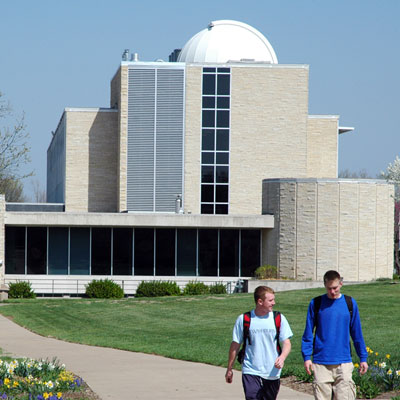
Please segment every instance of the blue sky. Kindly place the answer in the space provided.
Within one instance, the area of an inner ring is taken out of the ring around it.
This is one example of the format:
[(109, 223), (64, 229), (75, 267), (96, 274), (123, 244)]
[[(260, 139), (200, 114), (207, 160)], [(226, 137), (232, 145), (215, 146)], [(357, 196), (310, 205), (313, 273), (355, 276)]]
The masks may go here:
[[(171, 0), (167, 1), (104, 0), (9, 0), (0, 3), (0, 90), (12, 104), (17, 113), (24, 112), (30, 137), (32, 163), (29, 167), (35, 171), (35, 178), (45, 187), (46, 177), (46, 153), (50, 140), (65, 107), (107, 107), (109, 103), (109, 83), (118, 67), (124, 49), (139, 53), (140, 60), (152, 61), (158, 58), (167, 59), (173, 49), (180, 48), (195, 34), (206, 27), (211, 20), (232, 19), (249, 24), (263, 33), (271, 43), (281, 64), (310, 64), (309, 114), (340, 114), (340, 126), (354, 126), (356, 131), (339, 136), (339, 170), (348, 169), (355, 172), (364, 169), (374, 176), (386, 167), (400, 152), (399, 126), (398, 119), (400, 112), (400, 0), (256, 0), (247, 2), (232, 0), (204, 0), (200, 2)], [(29, 179), (25, 184), (27, 195), (32, 190)]]

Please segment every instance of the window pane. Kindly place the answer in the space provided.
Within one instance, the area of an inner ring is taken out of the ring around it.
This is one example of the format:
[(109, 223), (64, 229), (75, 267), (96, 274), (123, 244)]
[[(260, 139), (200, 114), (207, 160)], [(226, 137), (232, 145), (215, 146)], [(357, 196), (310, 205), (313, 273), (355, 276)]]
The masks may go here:
[(202, 127), (214, 127), (215, 125), (215, 111), (213, 110), (203, 110), (202, 113)]
[(202, 166), (202, 177), (201, 182), (204, 183), (213, 183), (214, 181), (214, 166)]
[(156, 229), (156, 275), (161, 276), (175, 275), (175, 229)]
[(132, 275), (132, 240), (133, 232), (131, 228), (113, 228), (113, 275)]
[(218, 97), (217, 100), (217, 108), (222, 109), (229, 109), (230, 105), (230, 98), (228, 97)]
[(246, 277), (252, 277), (256, 268), (260, 267), (260, 246), (261, 230), (241, 230), (241, 276)]
[(90, 275), (90, 228), (70, 228), (70, 275)]
[(203, 72), (214, 72), (214, 73), (216, 72), (216, 68), (210, 67), (204, 67), (203, 70)]
[(220, 251), (219, 276), (239, 276), (239, 230), (228, 230), (220, 229)]
[(215, 214), (228, 214), (228, 205), (220, 204), (216, 204), (216, 207)]
[(216, 182), (219, 183), (228, 183), (229, 181), (229, 167), (227, 166), (217, 166), (216, 169)]
[(201, 207), (201, 214), (214, 214), (214, 206), (211, 204), (202, 204)]
[(212, 152), (202, 152), (202, 164), (214, 164), (214, 153)]
[(135, 228), (134, 235), (134, 275), (154, 275), (154, 229), (148, 228)]
[(216, 153), (216, 164), (229, 164), (229, 153), (222, 153), (218, 152), (220, 153)]
[(46, 274), (46, 263), (47, 255), (46, 257), (47, 243), (47, 228), (43, 227), (27, 227), (27, 274)]
[(203, 129), (202, 132), (202, 150), (214, 150), (215, 148), (215, 130), (211, 129)]
[(177, 275), (196, 276), (196, 256), (197, 238), (197, 234), (196, 229), (177, 229)]
[(217, 276), (218, 250), (218, 231), (210, 229), (199, 229), (199, 276)]
[(218, 75), (217, 87), (218, 91), (217, 95), (229, 95), (230, 93), (230, 75), (228, 74), (224, 75)]
[(53, 227), (49, 229), (49, 244), (48, 255), (49, 259), (48, 264), (48, 274), (68, 274), (68, 228)]
[(91, 275), (111, 275), (111, 228), (92, 228), (92, 264)]
[(217, 127), (224, 128), (228, 128), (229, 126), (229, 111), (222, 110), (218, 110), (217, 113)]
[(221, 67), (217, 69), (218, 72), (229, 73), (230, 73), (230, 68), (222, 67)]
[(203, 74), (203, 90), (202, 94), (205, 95), (214, 95), (215, 93), (215, 75), (213, 74)]
[(25, 227), (19, 227), (5, 226), (5, 274), (25, 274)]
[(202, 101), (202, 108), (215, 108), (215, 97), (207, 97), (203, 96)]
[(214, 185), (201, 185), (201, 202), (214, 202)]
[(228, 185), (216, 185), (216, 202), (223, 203), (228, 203)]
[(228, 151), (229, 149), (229, 130), (219, 129), (217, 131), (217, 150), (223, 150)]

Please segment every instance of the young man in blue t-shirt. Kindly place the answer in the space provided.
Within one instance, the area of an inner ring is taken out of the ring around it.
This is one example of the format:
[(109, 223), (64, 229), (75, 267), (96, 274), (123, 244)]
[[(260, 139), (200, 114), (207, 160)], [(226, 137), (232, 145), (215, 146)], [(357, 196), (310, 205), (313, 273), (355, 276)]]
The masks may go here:
[[(281, 313), (281, 325), (278, 339), (282, 345), (282, 351), (279, 356), (277, 349), (277, 335), (274, 318), (273, 307), (275, 304), (275, 297), (273, 289), (266, 286), (260, 286), (255, 289), (254, 296), (256, 307), (251, 312), (251, 316), (249, 332), (251, 339), (251, 344), (247, 342), (242, 368), (242, 381), (246, 400), (275, 400), (279, 391), (280, 383), (280, 374), (285, 360), (291, 349), (290, 337), (293, 335), (289, 325), (285, 317)], [(229, 356), (228, 365), (225, 377), (227, 383), (232, 383), (233, 375), (233, 367), (240, 345), (243, 341), (243, 314), (237, 318), (233, 331), (233, 339), (229, 351)]]
[[(355, 399), (356, 393), (354, 382), (352, 378), (353, 366), (350, 347), (350, 336), (360, 360), (360, 373), (364, 374), (368, 369), (366, 348), (362, 333), (361, 324), (357, 303), (354, 299), (350, 298), (352, 305), (352, 316), (344, 295), (340, 293), (342, 285), (342, 279), (337, 271), (330, 270), (324, 274), (324, 283), (327, 293), (322, 296), (318, 313), (314, 315), (315, 307), (313, 298), (309, 304), (305, 329), (302, 339), (302, 353), (304, 361), (304, 366), (308, 374), (314, 374), (314, 399), (319, 400), (331, 400), (333, 392), (333, 399)], [(313, 329), (316, 324), (315, 338), (314, 340)], [(310, 360), (313, 355), (313, 361)]]

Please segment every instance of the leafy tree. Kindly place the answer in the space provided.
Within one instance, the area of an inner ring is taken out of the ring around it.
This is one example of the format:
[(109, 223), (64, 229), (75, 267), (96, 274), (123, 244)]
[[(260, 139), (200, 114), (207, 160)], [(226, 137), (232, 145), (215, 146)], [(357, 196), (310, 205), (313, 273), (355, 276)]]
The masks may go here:
[(24, 120), (24, 116), (18, 117), (15, 116), (9, 103), (4, 98), (3, 94), (0, 91), (0, 118), (1, 122), (0, 129), (0, 192), (5, 194), (6, 201), (23, 201), (21, 180), (33, 174), (32, 172), (26, 173), (21, 173), (20, 168), (30, 162), (29, 153), (30, 149), (28, 145), (29, 134), (26, 130), (26, 126)]

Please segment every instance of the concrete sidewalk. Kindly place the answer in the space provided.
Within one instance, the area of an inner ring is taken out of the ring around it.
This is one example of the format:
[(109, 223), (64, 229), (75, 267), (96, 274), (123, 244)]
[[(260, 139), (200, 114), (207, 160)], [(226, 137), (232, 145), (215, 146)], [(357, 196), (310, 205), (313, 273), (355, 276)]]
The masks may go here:
[[(226, 384), (224, 379), (225, 369), (203, 364), (174, 360), (158, 356), (99, 347), (76, 344), (45, 337), (35, 334), (23, 328), (0, 315), (0, 347), (7, 355), (40, 359), (51, 359), (55, 357), (61, 362), (65, 364), (67, 369), (82, 377), (89, 386), (104, 400), (143, 400), (159, 398), (166, 400), (210, 400), (214, 399), (223, 400), (243, 400), (240, 372), (235, 372), (233, 384)], [(312, 396), (297, 392), (282, 386), (278, 398), (282, 400), (310, 400)]]

